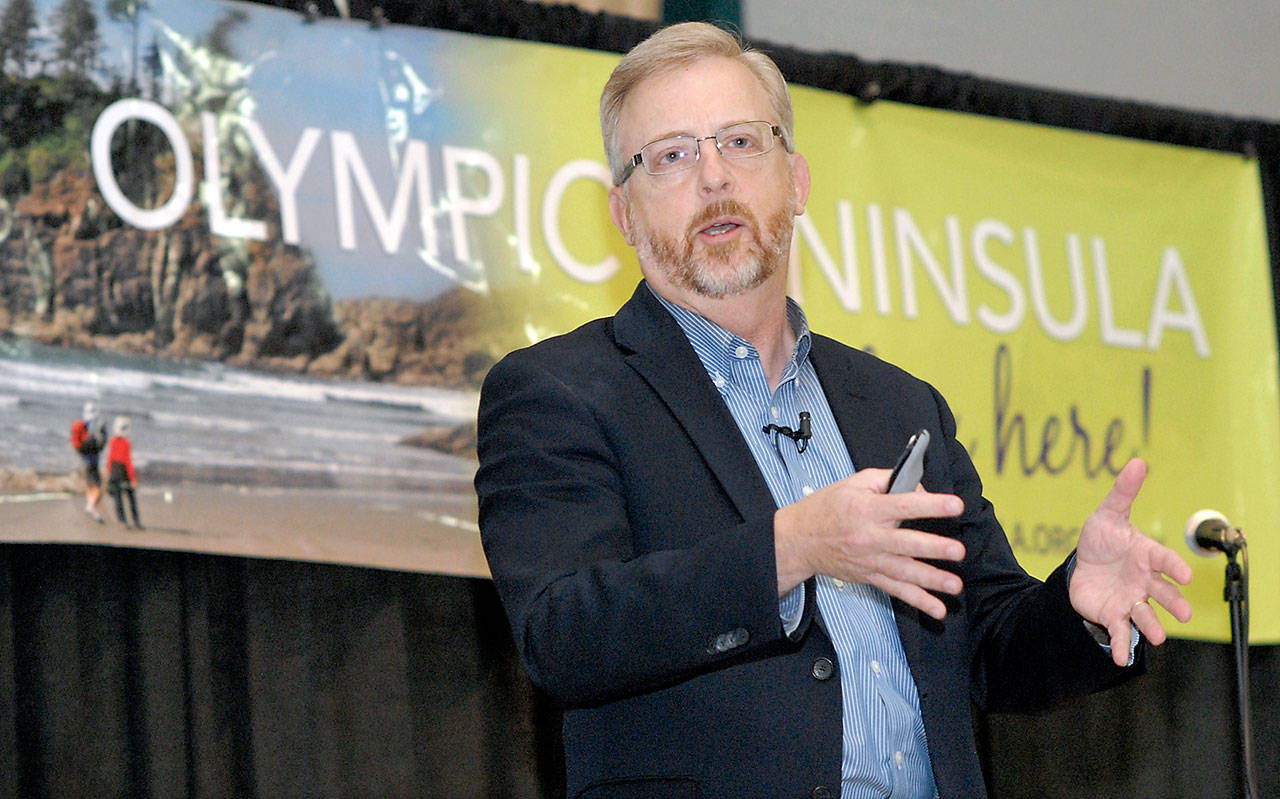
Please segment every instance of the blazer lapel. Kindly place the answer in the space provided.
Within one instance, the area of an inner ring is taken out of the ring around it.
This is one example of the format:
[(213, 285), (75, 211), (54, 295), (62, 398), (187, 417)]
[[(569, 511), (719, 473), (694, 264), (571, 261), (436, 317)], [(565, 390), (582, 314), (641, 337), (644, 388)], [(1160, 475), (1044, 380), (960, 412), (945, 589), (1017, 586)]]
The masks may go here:
[[(841, 433), (857, 469), (870, 467), (891, 468), (910, 434), (903, 431), (895, 413), (865, 385), (866, 378), (858, 373), (857, 361), (860, 354), (849, 352), (844, 346), (823, 336), (814, 335), (810, 356)], [(923, 649), (922, 624), (937, 624), (914, 608), (891, 597), (900, 637), (908, 662), (917, 668), (926, 653)]]
[[(732, 416), (679, 325), (641, 282), (631, 298), (613, 318), (613, 335), (628, 364), (656, 392), (685, 431), (744, 519), (772, 514), (777, 507)], [(841, 434), (857, 467), (890, 467), (907, 438), (889, 423), (894, 416), (863, 388), (856, 365), (842, 345), (816, 334), (810, 354)], [(893, 600), (900, 636), (909, 662), (916, 663), (921, 654), (920, 617), (912, 608)], [(813, 614), (819, 625), (826, 629), (818, 613)], [(810, 597), (815, 594), (810, 580)]]
[(614, 336), (627, 362), (657, 393), (683, 428), (744, 519), (774, 513), (776, 505), (732, 416), (681, 328), (642, 281), (631, 298), (614, 317)]
[(856, 469), (871, 467), (891, 467), (906, 441), (906, 436), (899, 442), (896, 427), (892, 426), (893, 415), (867, 389), (864, 376), (860, 375), (851, 353), (847, 348), (828, 338), (815, 334), (812, 338), (810, 357), (843, 439), (847, 445)]

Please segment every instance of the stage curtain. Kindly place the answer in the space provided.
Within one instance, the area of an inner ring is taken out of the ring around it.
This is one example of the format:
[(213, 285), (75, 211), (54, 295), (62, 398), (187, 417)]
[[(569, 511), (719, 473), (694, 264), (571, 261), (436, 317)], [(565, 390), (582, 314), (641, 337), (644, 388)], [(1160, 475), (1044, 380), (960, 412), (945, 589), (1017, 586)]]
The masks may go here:
[[(558, 711), (522, 676), (493, 587), (483, 580), (319, 564), (93, 546), (0, 544), (0, 795), (44, 797), (189, 796), (282, 797), (558, 797), (563, 791)], [(1172, 641), (1153, 652), (1151, 673), (1133, 683), (1041, 717), (991, 716), (978, 727), (993, 798), (1170, 797), (1240, 797), (1231, 651), (1226, 645)], [(1274, 646), (1253, 648), (1255, 741), (1262, 796), (1280, 795), (1280, 722), (1265, 704), (1280, 667)]]
[(531, 797), (556, 795), (560, 779), (558, 717), (521, 674), (492, 584), (483, 580), (309, 563), (93, 546), (2, 545), (0, 554), (0, 795), (53, 797), (188, 796), (283, 797)]

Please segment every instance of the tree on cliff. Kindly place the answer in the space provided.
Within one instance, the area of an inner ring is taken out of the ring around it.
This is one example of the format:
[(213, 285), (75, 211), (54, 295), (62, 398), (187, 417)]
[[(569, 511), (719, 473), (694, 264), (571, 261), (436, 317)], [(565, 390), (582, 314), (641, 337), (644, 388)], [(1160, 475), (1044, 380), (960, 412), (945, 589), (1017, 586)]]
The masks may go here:
[(37, 24), (33, 0), (9, 0), (0, 16), (0, 68), (7, 72), (13, 64), (13, 73), (19, 77), (26, 77), (27, 66), (32, 60), (34, 53), (34, 43), (32, 34)]
[(132, 56), (131, 73), (129, 87), (130, 91), (135, 92), (139, 89), (138, 77), (139, 61), (139, 25), (141, 12), (148, 8), (150, 4), (148, 0), (107, 0), (107, 12), (111, 19), (125, 21), (130, 25), (132, 34)]
[(97, 18), (88, 0), (63, 0), (56, 13), (58, 41), (57, 58), (70, 70), (82, 75), (87, 75), (95, 65), (101, 45)]

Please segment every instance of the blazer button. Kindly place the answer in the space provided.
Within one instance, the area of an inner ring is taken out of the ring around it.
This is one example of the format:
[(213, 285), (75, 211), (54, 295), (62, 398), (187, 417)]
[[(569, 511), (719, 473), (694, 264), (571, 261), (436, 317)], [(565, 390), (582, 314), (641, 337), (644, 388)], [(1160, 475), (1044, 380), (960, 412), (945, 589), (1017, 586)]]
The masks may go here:
[(834, 799), (835, 795), (832, 790), (824, 786), (819, 786), (812, 791), (811, 796), (815, 799)]
[(750, 637), (749, 631), (744, 628), (736, 628), (738, 629), (715, 636), (707, 645), (707, 652), (714, 655), (723, 653), (742, 646), (748, 642)]
[[(819, 681), (824, 681), (829, 679), (835, 674), (835, 666), (831, 660), (825, 657), (819, 657), (814, 661), (811, 672), (812, 676)], [(815, 790), (815, 796), (817, 795)]]

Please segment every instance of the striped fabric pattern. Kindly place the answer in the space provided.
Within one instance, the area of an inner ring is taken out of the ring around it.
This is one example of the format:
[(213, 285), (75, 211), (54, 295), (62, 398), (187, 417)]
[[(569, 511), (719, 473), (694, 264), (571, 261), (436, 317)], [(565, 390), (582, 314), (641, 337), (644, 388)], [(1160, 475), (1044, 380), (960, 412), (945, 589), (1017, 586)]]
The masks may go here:
[[(921, 798), (936, 797), (916, 688), (899, 639), (889, 598), (877, 588), (818, 575), (815, 598), (837, 654), (843, 706), (842, 799)], [(811, 343), (807, 321), (799, 305), (788, 297), (787, 317), (797, 337), (797, 345), (776, 389), (770, 392), (758, 354), (752, 344), (704, 318), (655, 294), (679, 323), (734, 418), (779, 508), (854, 473), (854, 465), (808, 355)], [(810, 412), (812, 437), (803, 453), (791, 438), (762, 430), (771, 424), (797, 429), (800, 410)], [(802, 584), (779, 602), (784, 626), (793, 630), (806, 600)]]

